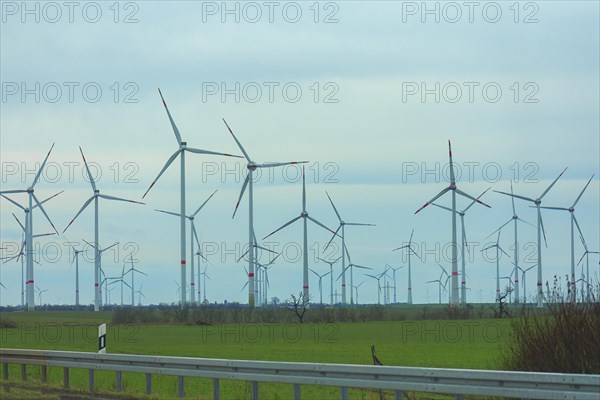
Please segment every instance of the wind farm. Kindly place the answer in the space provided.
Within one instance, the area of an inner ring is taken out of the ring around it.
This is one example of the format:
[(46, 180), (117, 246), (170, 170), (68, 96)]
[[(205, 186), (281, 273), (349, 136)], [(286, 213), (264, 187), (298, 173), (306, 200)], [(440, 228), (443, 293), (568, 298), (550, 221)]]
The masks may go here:
[(597, 327), (600, 314), (600, 113), (598, 4), (594, 2), (491, 2), (472, 4), (440, 2), (312, 2), (98, 2), (83, 4), (8, 2), (1, 3), (0, 179), (0, 399), (69, 397), (122, 398), (310, 399), (549, 398), (589, 398), (590, 388), (600, 390)]

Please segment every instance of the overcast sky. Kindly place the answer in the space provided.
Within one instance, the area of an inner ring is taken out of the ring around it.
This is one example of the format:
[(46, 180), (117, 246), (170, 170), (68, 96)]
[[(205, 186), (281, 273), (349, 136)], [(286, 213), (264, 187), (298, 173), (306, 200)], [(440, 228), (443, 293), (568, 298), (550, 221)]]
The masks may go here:
[[(413, 212), (447, 185), (447, 140), (452, 139), (454, 160), (461, 172), (458, 187), (475, 196), (487, 188), (508, 191), (512, 179), (515, 193), (536, 198), (566, 166), (566, 173), (544, 199), (543, 205), (569, 207), (593, 173), (597, 174), (577, 206), (576, 215), (590, 250), (599, 250), (599, 7), (597, 2), (479, 2), (471, 8), (460, 3), (412, 2), (228, 2), (180, 2), (82, 2), (70, 9), (61, 3), (3, 2), (0, 42), (2, 190), (26, 188), (52, 143), (56, 143), (36, 192), (40, 199), (65, 189), (63, 194), (46, 204), (46, 211), (61, 232), (93, 191), (83, 174), (78, 145), (82, 147), (102, 193), (139, 200), (171, 154), (179, 148), (158, 94), (159, 86), (188, 146), (228, 153), (241, 154), (220, 118), (225, 118), (256, 162), (306, 160), (308, 213), (334, 230), (338, 222), (324, 191), (328, 191), (345, 221), (374, 223), (375, 227), (347, 227), (346, 238), (353, 262), (382, 271), (385, 265), (407, 265), (406, 255), (390, 251), (407, 241), (412, 229), (423, 262), (413, 259), (414, 302), (437, 302), (437, 286), (425, 282), (439, 277), (438, 261), (449, 271), (450, 213), (430, 206), (415, 216)], [(157, 208), (179, 212), (179, 162), (174, 163), (145, 198), (146, 206), (100, 201), (100, 246), (120, 242), (102, 261), (107, 276), (118, 275), (131, 250), (147, 277), (136, 276), (136, 287), (143, 283), (144, 303), (175, 302), (179, 269), (179, 219), (153, 211)], [(244, 161), (187, 153), (187, 210), (190, 214), (217, 188), (218, 193), (197, 216), (197, 226), (208, 260), (207, 299), (246, 302), (244, 262), (235, 263), (248, 239), (248, 207), (246, 195), (234, 220), (231, 216), (245, 175)], [(465, 218), (468, 239), (473, 245), (467, 266), (468, 301), (494, 301), (495, 258), (480, 251), (493, 240), (485, 238), (513, 215), (509, 198), (490, 191), (482, 199), (493, 207), (472, 206)], [(293, 166), (260, 175), (255, 185), (255, 229), (259, 239), (301, 213), (300, 170)], [(74, 272), (65, 238), (49, 237), (36, 240), (35, 282), (44, 292), (44, 302), (74, 304)], [(302, 288), (301, 222), (269, 238), (266, 244), (283, 253), (269, 273), (269, 295), (285, 299)], [(549, 247), (544, 249), (544, 281), (567, 274), (570, 268), (569, 213), (543, 211)], [(4, 255), (14, 255), (22, 237), (12, 212), (23, 220), (22, 211), (1, 199), (1, 237)], [(338, 257), (339, 246), (322, 251), (331, 234), (309, 223), (310, 267), (324, 274), (329, 267), (314, 257)], [(20, 303), (19, 263), (11, 262), (0, 267), (1, 304)], [(65, 233), (70, 241), (93, 240), (93, 206), (89, 207)], [(535, 264), (535, 229), (523, 224), (519, 229), (522, 266)], [(82, 303), (93, 302), (93, 252), (80, 262)], [(356, 269), (353, 284), (365, 281), (359, 292), (360, 302), (377, 302), (377, 283)], [(535, 224), (535, 211), (526, 202), (516, 201), (518, 215)], [(398, 301), (406, 301), (406, 267), (397, 273)], [(50, 226), (39, 212), (34, 213), (34, 233), (51, 232)], [(499, 243), (512, 256), (512, 229), (505, 229)], [(592, 279), (599, 280), (598, 256), (590, 257)], [(508, 275), (512, 268), (508, 256), (501, 257), (501, 275)], [(527, 276), (528, 294), (534, 294), (535, 278), (532, 270)], [(317, 279), (311, 274), (312, 297), (318, 298)], [(576, 262), (584, 250), (576, 238)], [(329, 298), (329, 280), (324, 281), (324, 298)], [(449, 207), (450, 194), (438, 200)], [(469, 203), (458, 197), (459, 210)], [(118, 301), (118, 289), (112, 292), (112, 302)], [(27, 197), (12, 197), (23, 204)]]

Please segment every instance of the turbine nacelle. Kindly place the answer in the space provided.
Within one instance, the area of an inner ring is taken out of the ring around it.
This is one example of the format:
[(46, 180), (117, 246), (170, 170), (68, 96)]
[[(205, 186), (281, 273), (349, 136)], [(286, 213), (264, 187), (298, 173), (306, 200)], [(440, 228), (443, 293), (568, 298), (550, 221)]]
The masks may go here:
[(185, 150), (187, 147), (187, 142), (182, 142), (184, 141), (180, 142), (180, 148), (181, 150)]
[(449, 186), (449, 189), (452, 190), (456, 190), (457, 188), (457, 187), (456, 183), (452, 182)]
[(303, 211), (300, 215), (300, 217), (305, 218), (309, 217), (308, 216), (308, 213), (305, 211)]
[(258, 167), (256, 163), (252, 162), (252, 163), (247, 164), (247, 168), (249, 171), (253, 171), (257, 169)]

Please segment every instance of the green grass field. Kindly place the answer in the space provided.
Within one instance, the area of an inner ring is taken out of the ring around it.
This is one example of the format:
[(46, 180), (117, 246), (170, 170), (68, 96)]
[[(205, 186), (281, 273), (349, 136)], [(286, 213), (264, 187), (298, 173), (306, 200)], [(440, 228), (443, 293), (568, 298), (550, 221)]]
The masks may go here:
[[(325, 323), (235, 324), (206, 326), (156, 325), (111, 325), (111, 312), (36, 312), (32, 313), (12, 313), (5, 315), (17, 327), (0, 329), (0, 346), (6, 348), (20, 348), (53, 350), (96, 351), (97, 341), (97, 325), (104, 322), (108, 323), (107, 350), (112, 353), (147, 354), (213, 358), (366, 364), (372, 364), (370, 346), (375, 344), (380, 360), (386, 365), (484, 369), (498, 369), (497, 359), (508, 336), (509, 321), (493, 319), (365, 322), (361, 323)], [(155, 376), (152, 387), (158, 398), (173, 398), (176, 393), (176, 377)], [(211, 381), (199, 379), (186, 379), (186, 395), (196, 399), (211, 398)], [(224, 399), (249, 398), (250, 386), (244, 382), (223, 382), (221, 392)], [(261, 398), (290, 398), (292, 389), (290, 385), (260, 384)], [(144, 376), (140, 374), (124, 374), (125, 393), (136, 395), (144, 392)], [(339, 398), (339, 391), (335, 388), (303, 387), (303, 398)], [(96, 386), (101, 392), (114, 390), (114, 373), (102, 371), (96, 375)], [(87, 371), (72, 370), (71, 387), (85, 389), (87, 384)], [(52, 367), (49, 371), (49, 383), (57, 386), (62, 383), (62, 369)], [(378, 392), (363, 390), (351, 390), (351, 398), (378, 398)], [(30, 367), (29, 378), (34, 380), (39, 376), (39, 368)], [(18, 367), (14, 366), (10, 370), (11, 378), (17, 379), (20, 373)], [(9, 394), (0, 392), (3, 398)]]

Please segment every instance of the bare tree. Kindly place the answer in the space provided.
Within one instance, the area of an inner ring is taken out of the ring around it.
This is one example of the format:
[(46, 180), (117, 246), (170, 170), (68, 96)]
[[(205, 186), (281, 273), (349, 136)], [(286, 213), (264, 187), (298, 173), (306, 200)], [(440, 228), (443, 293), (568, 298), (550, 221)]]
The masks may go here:
[(304, 299), (304, 293), (300, 292), (297, 297), (291, 293), (291, 298), (288, 302), (288, 310), (292, 311), (298, 318), (300, 323), (303, 323), (303, 319), (306, 312), (308, 311), (310, 298)]

